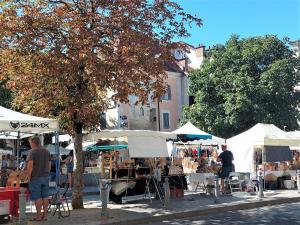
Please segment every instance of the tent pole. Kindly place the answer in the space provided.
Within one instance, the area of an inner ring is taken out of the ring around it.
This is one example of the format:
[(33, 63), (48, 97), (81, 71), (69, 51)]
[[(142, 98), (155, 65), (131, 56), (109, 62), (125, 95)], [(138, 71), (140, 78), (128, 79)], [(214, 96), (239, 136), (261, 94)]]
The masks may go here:
[(17, 144), (17, 170), (19, 170), (19, 160), (20, 146), (20, 131), (18, 131)]
[(56, 163), (56, 185), (58, 185), (60, 181), (60, 156), (59, 141), (59, 135), (57, 131), (55, 133), (55, 151), (57, 156), (57, 160), (55, 161)]
[(44, 147), (44, 134), (41, 134), (40, 137), (42, 147), (43, 145)]

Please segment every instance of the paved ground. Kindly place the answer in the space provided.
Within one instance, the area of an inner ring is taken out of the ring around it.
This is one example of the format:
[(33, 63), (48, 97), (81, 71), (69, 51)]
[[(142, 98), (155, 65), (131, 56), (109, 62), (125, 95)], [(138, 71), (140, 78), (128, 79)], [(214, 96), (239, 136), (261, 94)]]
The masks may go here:
[(300, 203), (296, 203), (294, 204), (286, 204), (274, 206), (264, 207), (255, 209), (247, 210), (241, 210), (233, 212), (229, 212), (212, 215), (195, 217), (185, 219), (181, 219), (169, 221), (164, 221), (156, 223), (148, 223), (144, 225), (217, 225), (221, 224), (226, 225), (232, 224), (237, 225), (266, 225), (270, 224), (275, 225), (287, 225), (300, 224), (299, 214), (300, 208)]
[[(268, 192), (263, 200), (258, 199), (254, 196), (247, 193), (237, 193), (232, 196), (221, 196), (219, 203), (215, 203), (214, 198), (210, 196), (192, 192), (187, 192), (183, 198), (172, 199), (168, 207), (164, 207), (160, 201), (156, 200), (152, 201), (152, 203), (147, 199), (136, 201), (132, 201), (122, 205), (110, 204), (108, 205), (109, 211), (109, 217), (101, 217), (101, 204), (99, 195), (88, 195), (84, 197), (84, 205), (85, 209), (71, 211), (71, 217), (60, 219), (56, 216), (48, 215), (49, 219), (47, 222), (37, 223), (27, 221), (21, 224), (28, 225), (34, 224), (53, 225), (67, 224), (78, 225), (113, 225), (123, 225), (142, 224), (146, 221), (151, 222), (187, 218), (189, 218), (201, 215), (205, 216), (209, 214), (214, 214), (242, 209), (256, 208), (270, 204), (278, 204), (289, 203), (297, 201), (300, 202), (300, 195), (297, 191), (287, 190), (285, 191)], [(27, 205), (27, 218), (32, 218), (33, 214), (30, 211), (30, 204)], [(287, 223), (281, 223), (284, 225)]]

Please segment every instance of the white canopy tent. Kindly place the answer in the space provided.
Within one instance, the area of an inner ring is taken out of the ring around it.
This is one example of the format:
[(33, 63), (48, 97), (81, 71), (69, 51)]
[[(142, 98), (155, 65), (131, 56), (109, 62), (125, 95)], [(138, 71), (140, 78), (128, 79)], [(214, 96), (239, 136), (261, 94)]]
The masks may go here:
[(169, 157), (166, 140), (171, 139), (175, 139), (177, 138), (176, 134), (166, 132), (162, 132), (147, 130), (105, 130), (103, 131), (86, 135), (85, 140), (97, 140), (103, 138), (123, 138), (127, 136), (129, 153), (130, 157), (135, 158), (142, 158), (165, 157)]
[(57, 120), (39, 117), (29, 115), (17, 112), (0, 106), (0, 131), (4, 138), (9, 137), (13, 139), (19, 138), (28, 137), (29, 134), (42, 134), (44, 133), (58, 131), (59, 128)]
[(254, 126), (248, 130), (240, 134), (226, 140), (229, 150), (233, 152), (234, 158), (235, 170), (239, 172), (254, 172), (254, 150), (255, 146), (300, 146), (300, 139), (294, 137), (287, 132), (284, 131), (272, 124), (265, 124), (259, 123)]
[(171, 133), (179, 134), (194, 135), (198, 135), (201, 137), (202, 135), (207, 136), (211, 135), (212, 138), (211, 139), (199, 140), (195, 140), (190, 143), (194, 144), (211, 145), (220, 145), (225, 144), (225, 139), (215, 136), (212, 135), (199, 129), (190, 122), (187, 122), (186, 124)]
[(194, 126), (190, 121), (188, 122), (187, 123), (171, 133), (180, 134), (188, 134), (193, 135), (197, 134), (202, 135), (211, 135), (199, 129), (195, 126)]
[[(23, 138), (31, 136), (35, 134), (41, 134), (51, 132), (57, 132), (59, 129), (58, 121), (57, 120), (39, 117), (29, 115), (14, 111), (0, 106), (0, 138), (5, 139), (17, 139), (18, 141)], [(17, 157), (19, 157), (19, 144), (18, 142)]]

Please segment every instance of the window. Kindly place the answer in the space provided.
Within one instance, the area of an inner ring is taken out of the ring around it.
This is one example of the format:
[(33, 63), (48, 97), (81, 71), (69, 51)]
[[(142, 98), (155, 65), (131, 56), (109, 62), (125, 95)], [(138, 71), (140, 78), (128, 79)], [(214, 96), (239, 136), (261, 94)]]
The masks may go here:
[(162, 97), (162, 100), (171, 100), (171, 87), (172, 86), (168, 85), (166, 92)]
[(170, 129), (170, 113), (166, 112), (164, 112), (163, 115), (163, 129)]
[(183, 50), (181, 49), (177, 49), (176, 51), (175, 49), (174, 55), (177, 60), (181, 60), (185, 58), (185, 54)]

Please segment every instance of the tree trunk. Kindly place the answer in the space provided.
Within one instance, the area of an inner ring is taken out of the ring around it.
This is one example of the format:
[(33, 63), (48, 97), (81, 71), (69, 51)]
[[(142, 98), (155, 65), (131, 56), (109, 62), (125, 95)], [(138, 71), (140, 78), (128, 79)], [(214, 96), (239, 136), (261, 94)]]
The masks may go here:
[(74, 145), (75, 153), (74, 155), (76, 160), (74, 160), (75, 165), (75, 170), (73, 174), (73, 186), (72, 205), (73, 209), (79, 209), (83, 208), (83, 161), (82, 140), (82, 125), (77, 123), (73, 125), (76, 126), (74, 140)]

